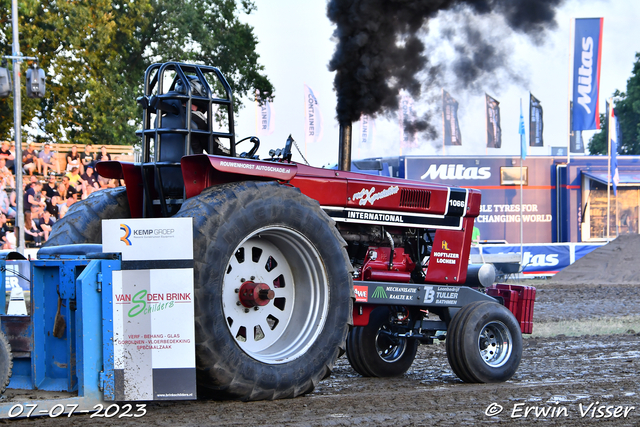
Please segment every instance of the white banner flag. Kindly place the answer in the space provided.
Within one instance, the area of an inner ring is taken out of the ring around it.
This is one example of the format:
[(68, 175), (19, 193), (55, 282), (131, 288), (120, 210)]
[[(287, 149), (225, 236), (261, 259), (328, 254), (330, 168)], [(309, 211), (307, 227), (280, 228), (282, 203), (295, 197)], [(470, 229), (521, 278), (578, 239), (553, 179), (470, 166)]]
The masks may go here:
[(375, 119), (368, 115), (362, 113), (360, 120), (360, 146), (370, 146), (374, 143), (375, 125)]
[(319, 142), (322, 138), (322, 117), (318, 101), (314, 93), (310, 87), (305, 84), (304, 87), (305, 113), (305, 143)]
[(417, 146), (417, 132), (409, 132), (405, 131), (405, 127), (410, 123), (415, 120), (415, 113), (413, 109), (414, 105), (414, 102), (411, 96), (403, 90), (400, 95), (399, 121), (400, 133), (400, 140), (401, 148), (413, 148)]
[(256, 112), (256, 127), (257, 129), (256, 134), (259, 136), (265, 136), (270, 135), (274, 132), (275, 126), (275, 111), (273, 107), (273, 103), (266, 99), (262, 100), (262, 104), (259, 102), (261, 101), (260, 92), (256, 90), (255, 100)]

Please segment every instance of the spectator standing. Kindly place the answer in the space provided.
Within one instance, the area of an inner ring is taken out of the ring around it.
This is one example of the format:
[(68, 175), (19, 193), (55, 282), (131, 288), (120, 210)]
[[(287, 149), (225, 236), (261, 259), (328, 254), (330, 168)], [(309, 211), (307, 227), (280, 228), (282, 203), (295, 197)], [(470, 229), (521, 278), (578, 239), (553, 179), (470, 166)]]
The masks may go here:
[(38, 154), (38, 158), (39, 164), (42, 169), (42, 174), (47, 175), (49, 169), (55, 170), (57, 174), (60, 174), (60, 164), (53, 151), (51, 151), (51, 146), (49, 143), (45, 143), (42, 151)]

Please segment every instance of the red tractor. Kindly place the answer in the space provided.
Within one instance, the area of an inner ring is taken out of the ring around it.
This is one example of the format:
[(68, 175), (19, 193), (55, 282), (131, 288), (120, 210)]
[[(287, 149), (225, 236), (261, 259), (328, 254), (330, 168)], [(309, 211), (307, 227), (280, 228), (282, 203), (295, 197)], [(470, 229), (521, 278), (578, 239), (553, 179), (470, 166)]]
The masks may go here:
[[(345, 352), (354, 370), (365, 376), (391, 376), (405, 373), (415, 359), (418, 344), (446, 338), (448, 359), (454, 372), (465, 382), (495, 382), (510, 379), (521, 361), (522, 332), (530, 333), (534, 289), (521, 286), (488, 287), (494, 280), (491, 266), (467, 269), (473, 225), (480, 208), (480, 191), (305, 166), (291, 161), (293, 139), (289, 138), (283, 148), (270, 151), (270, 158), (257, 160), (258, 137), (235, 140), (232, 90), (218, 68), (169, 62), (150, 66), (145, 75), (144, 95), (137, 100), (144, 109), (141, 163), (106, 161), (97, 164), (99, 175), (124, 181), (126, 186), (98, 192), (71, 207), (65, 217), (55, 225), (47, 246), (78, 243), (100, 243), (102, 218), (193, 217), (197, 373), (201, 393), (250, 400), (288, 398), (310, 392), (318, 382), (329, 375), (337, 358)], [(244, 141), (252, 147), (239, 155), (236, 146)]]

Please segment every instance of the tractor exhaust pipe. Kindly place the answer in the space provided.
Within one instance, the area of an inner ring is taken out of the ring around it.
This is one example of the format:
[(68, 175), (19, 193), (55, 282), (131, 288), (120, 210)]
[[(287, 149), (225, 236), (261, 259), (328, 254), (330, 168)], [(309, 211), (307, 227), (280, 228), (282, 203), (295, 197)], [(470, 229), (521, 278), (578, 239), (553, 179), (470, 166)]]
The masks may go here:
[(342, 171), (350, 171), (351, 163), (352, 130), (352, 124), (349, 122), (340, 122), (339, 152), (338, 169)]

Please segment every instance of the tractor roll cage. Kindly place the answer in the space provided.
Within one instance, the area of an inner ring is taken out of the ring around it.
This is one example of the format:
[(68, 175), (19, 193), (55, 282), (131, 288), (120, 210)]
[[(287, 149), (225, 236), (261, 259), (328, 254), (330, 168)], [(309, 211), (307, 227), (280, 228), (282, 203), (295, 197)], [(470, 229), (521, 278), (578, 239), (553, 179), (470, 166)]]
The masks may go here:
[[(144, 96), (137, 99), (143, 108), (143, 129), (135, 134), (142, 138), (142, 171), (143, 195), (143, 217), (154, 217), (154, 205), (160, 205), (161, 217), (170, 216), (167, 208), (167, 204), (181, 204), (186, 198), (183, 185), (181, 199), (170, 199), (160, 169), (169, 168), (180, 168), (180, 158), (185, 155), (192, 154), (193, 135), (207, 135), (207, 143), (204, 149), (211, 154), (218, 143), (218, 138), (229, 141), (229, 150), (232, 157), (236, 156), (236, 147), (233, 116), (234, 112), (232, 89), (219, 69), (207, 66), (172, 62), (152, 64), (145, 72), (144, 85)], [(175, 137), (175, 135), (184, 135), (184, 147), (180, 157), (162, 160), (163, 138)], [(180, 128), (163, 126), (164, 115), (172, 110), (175, 104), (167, 101), (176, 100), (184, 104), (184, 127)], [(194, 100), (201, 107), (205, 104), (208, 121), (208, 129), (193, 129), (190, 113)], [(213, 131), (214, 114), (226, 112), (228, 132)], [(206, 94), (202, 96), (193, 94), (187, 75), (196, 76)], [(225, 98), (215, 97), (206, 76), (215, 76), (215, 86), (219, 83), (224, 92)], [(175, 92), (175, 86), (179, 80), (185, 83), (181, 86), (186, 87), (186, 94)], [(165, 84), (168, 78), (173, 78), (171, 84)], [(221, 108), (212, 108), (214, 104), (218, 104)], [(157, 198), (152, 196), (157, 193)]]

